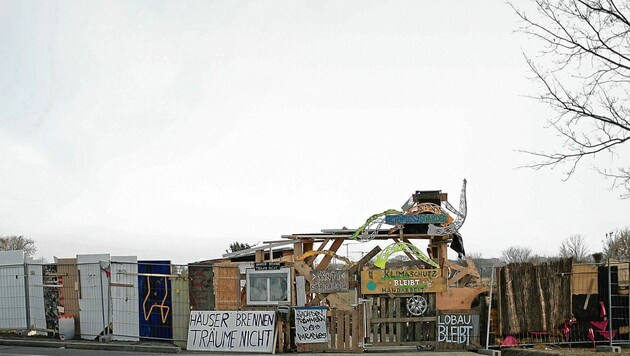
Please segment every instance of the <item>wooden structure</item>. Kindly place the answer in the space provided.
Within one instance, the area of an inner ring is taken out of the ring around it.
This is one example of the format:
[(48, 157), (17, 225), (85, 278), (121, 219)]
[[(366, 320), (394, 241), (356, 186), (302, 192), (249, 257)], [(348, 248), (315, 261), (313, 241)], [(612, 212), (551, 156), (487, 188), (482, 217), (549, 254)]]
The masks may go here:
[[(217, 310), (276, 310), (278, 315), (276, 352), (296, 351), (300, 352), (325, 351), (360, 352), (369, 347), (413, 346), (443, 349), (448, 348), (479, 348), (479, 313), (473, 306), (480, 295), (488, 290), (480, 284), (480, 276), (471, 258), (462, 263), (449, 261), (447, 251), (453, 240), (452, 234), (431, 235), (427, 233), (427, 225), (437, 223), (444, 227), (453, 221), (452, 217), (438, 207), (440, 202), (448, 197), (445, 193), (435, 192), (428, 197), (437, 208), (421, 211), (414, 217), (395, 217), (397, 228), (390, 231), (365, 230), (373, 237), (373, 243), (402, 243), (408, 246), (421, 242), (428, 243), (429, 257), (421, 258), (414, 251), (404, 250), (409, 262), (386, 262), (384, 268), (375, 267), (371, 261), (384, 251), (380, 246), (375, 246), (356, 262), (340, 255), (339, 251), (345, 243), (357, 241), (353, 236), (357, 230), (343, 229), (330, 229), (315, 233), (283, 235), (283, 240), (267, 242), (262, 246), (226, 254), (223, 259), (212, 261), (212, 273), (199, 273), (199, 285), (208, 282), (204, 276), (213, 275), (214, 301), (205, 305), (214, 304)], [(321, 308), (325, 307), (325, 323), (310, 326), (318, 332), (309, 333), (296, 327), (294, 309)], [(421, 203), (429, 195), (414, 194), (407, 204)], [(202, 290), (197, 290), (190, 299), (205, 298)], [(453, 336), (453, 330), (458, 330), (458, 334)], [(324, 324), (326, 330), (318, 329)]]
[[(357, 352), (370, 347), (405, 346), (427, 346), (439, 348), (454, 348), (439, 342), (439, 332), (438, 317), (440, 313), (460, 312), (473, 313), (472, 307), (479, 295), (489, 290), (481, 285), (479, 273), (471, 259), (467, 259), (465, 266), (447, 260), (447, 250), (450, 239), (446, 237), (430, 236), (426, 234), (405, 234), (404, 229), (400, 229), (394, 236), (385, 231), (376, 234), (374, 240), (412, 243), (421, 240), (428, 240), (432, 256), (439, 256), (434, 259), (442, 268), (434, 269), (408, 254), (412, 260), (402, 263), (393, 263), (384, 270), (374, 267), (369, 261), (381, 252), (381, 248), (377, 246), (355, 263), (341, 267), (348, 272), (351, 289), (356, 289), (359, 297), (355, 303), (349, 303), (337, 293), (307, 293), (307, 305), (328, 305), (332, 311), (340, 311), (362, 313), (363, 322), (359, 325), (359, 333), (364, 341), (358, 343), (350, 350)], [(324, 230), (320, 233), (287, 235), (283, 237), (294, 241), (295, 261), (293, 265), (296, 275), (305, 277), (308, 292), (313, 272), (329, 269), (332, 261), (345, 242), (352, 241), (351, 237), (355, 230), (340, 229), (342, 230)], [(399, 284), (413, 284), (415, 280), (414, 275), (420, 276), (420, 280), (430, 274), (432, 278), (431, 288), (419, 289), (389, 288), (395, 284), (383, 284), (383, 273), (395, 273), (401, 271), (413, 271), (409, 278), (397, 280)], [(422, 297), (426, 302), (426, 311), (421, 315), (410, 315), (407, 306), (408, 300), (417, 296)], [(374, 279), (380, 280), (371, 292), (367, 288), (370, 273)], [(461, 345), (461, 348), (475, 348), (479, 346), (478, 335), (475, 335), (475, 342)], [(323, 350), (319, 347), (305, 347), (298, 351), (312, 351)], [(323, 256), (319, 262), (315, 264), (315, 256)]]

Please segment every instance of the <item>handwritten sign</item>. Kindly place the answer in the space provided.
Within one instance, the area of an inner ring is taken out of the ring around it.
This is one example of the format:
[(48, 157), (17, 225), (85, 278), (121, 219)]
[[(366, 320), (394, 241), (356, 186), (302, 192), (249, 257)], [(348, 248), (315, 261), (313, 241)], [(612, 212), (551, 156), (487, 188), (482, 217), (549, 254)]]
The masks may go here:
[(326, 322), (326, 307), (302, 307), (300, 308), (294, 308), (295, 314), (295, 340), (296, 344), (313, 343), (327, 343), (328, 337)]
[(446, 290), (446, 278), (441, 276), (440, 270), (436, 269), (375, 269), (373, 270), (363, 270), (361, 276), (361, 289), (363, 294), (411, 294), (427, 292), (438, 292)]
[(275, 312), (267, 311), (191, 311), (187, 345), (187, 350), (199, 351), (244, 352), (254, 352), (269, 353), (273, 352), (273, 345), (276, 316)]
[(469, 345), (472, 343), (479, 343), (479, 315), (469, 314), (448, 314), (438, 315), (438, 342), (443, 342), (451, 344), (456, 344)]
[(348, 274), (346, 270), (322, 270), (320, 271), (312, 271), (311, 292), (314, 293), (323, 293), (344, 292), (349, 290)]

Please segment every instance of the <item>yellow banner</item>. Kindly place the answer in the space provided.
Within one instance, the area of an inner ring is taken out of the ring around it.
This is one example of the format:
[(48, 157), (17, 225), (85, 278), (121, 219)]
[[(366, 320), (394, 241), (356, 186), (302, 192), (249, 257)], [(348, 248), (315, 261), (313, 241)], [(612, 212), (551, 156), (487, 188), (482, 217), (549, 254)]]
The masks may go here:
[(363, 294), (413, 294), (429, 292), (441, 292), (446, 290), (446, 278), (442, 277), (439, 269), (376, 269), (372, 270), (363, 270), (361, 274), (361, 289)]

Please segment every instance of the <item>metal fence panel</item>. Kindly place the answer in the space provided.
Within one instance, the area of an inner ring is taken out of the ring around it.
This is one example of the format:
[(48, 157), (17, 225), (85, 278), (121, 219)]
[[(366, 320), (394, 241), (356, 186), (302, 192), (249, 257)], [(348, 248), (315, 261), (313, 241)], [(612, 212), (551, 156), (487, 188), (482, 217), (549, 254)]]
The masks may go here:
[[(95, 254), (93, 255), (77, 255), (77, 262), (79, 273), (80, 294), (79, 297), (81, 339), (94, 340), (100, 335), (104, 335), (108, 333), (108, 327), (110, 323), (109, 309), (108, 277), (105, 268), (109, 263), (109, 255), (105, 254)], [(105, 266), (101, 263), (105, 261)]]
[(26, 278), (28, 282), (28, 294), (29, 316), (29, 329), (34, 330), (46, 330), (46, 321), (44, 305), (44, 295), (43, 274), (42, 263), (36, 263), (31, 260), (26, 266), (27, 274)]
[(139, 341), (139, 323), (138, 276), (137, 257), (133, 256), (113, 256), (110, 266), (110, 285), (112, 313), (112, 337), (114, 340), (135, 341)]
[[(25, 287), (25, 277), (23, 261), (23, 254), (19, 250), (21, 261), (16, 254), (10, 254), (2, 251), (2, 265), (0, 267), (0, 329), (23, 329), (27, 328), (26, 294)], [(19, 252), (17, 251), (8, 251), (11, 252)]]

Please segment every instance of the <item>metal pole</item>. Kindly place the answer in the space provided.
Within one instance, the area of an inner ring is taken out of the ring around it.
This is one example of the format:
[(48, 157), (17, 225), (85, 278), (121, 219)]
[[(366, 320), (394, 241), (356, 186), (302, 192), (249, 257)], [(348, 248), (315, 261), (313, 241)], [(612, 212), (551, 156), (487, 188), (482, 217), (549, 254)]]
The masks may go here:
[(30, 330), (31, 319), (30, 310), (30, 302), (29, 279), (28, 274), (29, 276), (28, 264), (26, 261), (24, 264), (24, 276), (25, 290), (26, 322), (26, 330)]
[(611, 271), (610, 258), (608, 258), (608, 320), (609, 342), (609, 346), (612, 347), (612, 339), (613, 337), (612, 332), (613, 328), (612, 324), (613, 320), (611, 312), (612, 304), (611, 306), (612, 299), (611, 294), (612, 296), (612, 288)]
[(489, 348), (489, 337), (490, 333), (491, 315), (492, 300), (493, 292), (494, 276), (495, 268), (493, 264), (491, 272), (491, 279), (489, 297), (487, 321), (486, 340), (486, 350), (490, 349)]

